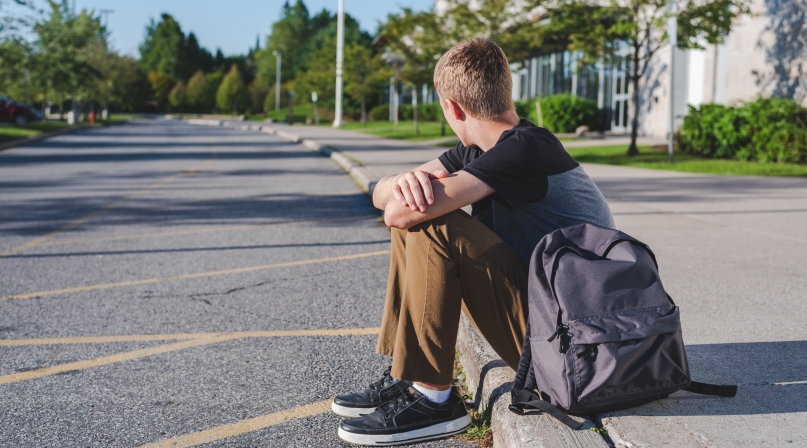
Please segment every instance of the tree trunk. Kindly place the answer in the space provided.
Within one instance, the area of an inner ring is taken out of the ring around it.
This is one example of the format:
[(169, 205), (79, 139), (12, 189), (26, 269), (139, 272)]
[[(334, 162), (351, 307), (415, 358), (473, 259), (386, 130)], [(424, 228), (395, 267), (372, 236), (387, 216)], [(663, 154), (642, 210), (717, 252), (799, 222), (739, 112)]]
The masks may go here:
[(412, 105), (413, 109), (413, 117), (415, 136), (419, 136), (418, 109), (418, 96), (417, 88), (413, 87), (412, 91), (413, 95)]
[(361, 95), (360, 103), (361, 105), (361, 114), (362, 126), (365, 127), (367, 126), (368, 119), (366, 111), (365, 96)]
[(633, 90), (632, 94), (633, 114), (631, 122), (631, 142), (626, 155), (633, 157), (639, 154), (637, 143), (638, 131), (639, 99), (639, 87), (640, 83), (639, 76), (639, 54), (640, 48), (634, 47), (633, 60), (631, 66), (631, 82)]
[(42, 110), (43, 114), (43, 120), (42, 120), (45, 124), (48, 120), (47, 113), (47, 96), (48, 94), (47, 83), (45, 83), (43, 90)]
[(446, 121), (444, 113), (441, 112), (440, 114), (441, 118), (441, 136), (445, 136), (446, 134), (446, 128), (445, 130), (446, 125)]

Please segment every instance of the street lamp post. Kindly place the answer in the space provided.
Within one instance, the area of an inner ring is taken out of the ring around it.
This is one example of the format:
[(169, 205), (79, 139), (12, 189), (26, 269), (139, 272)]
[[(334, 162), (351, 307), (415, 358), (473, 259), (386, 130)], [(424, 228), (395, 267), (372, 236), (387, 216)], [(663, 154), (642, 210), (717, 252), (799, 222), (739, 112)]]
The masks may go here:
[(317, 105), (318, 97), (317, 92), (312, 92), (311, 95), (311, 99), (313, 103), (314, 109), (314, 120), (316, 125), (319, 125), (319, 120), (318, 109)]
[(343, 57), (344, 35), (344, 0), (338, 0), (337, 31), (336, 73), (336, 93), (335, 116), (333, 124), (334, 129), (340, 127), (342, 123), (342, 89), (343, 85), (342, 74)]
[(275, 110), (277, 111), (279, 110), (281, 90), (281, 53), (276, 50), (272, 52), (275, 57), (276, 55), (276, 81), (275, 104)]

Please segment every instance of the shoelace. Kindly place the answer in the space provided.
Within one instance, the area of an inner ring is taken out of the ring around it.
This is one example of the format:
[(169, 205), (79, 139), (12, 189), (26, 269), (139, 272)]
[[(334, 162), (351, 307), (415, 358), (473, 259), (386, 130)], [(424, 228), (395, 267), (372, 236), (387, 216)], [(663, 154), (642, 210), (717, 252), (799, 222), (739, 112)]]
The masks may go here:
[(394, 415), (412, 402), (416, 401), (417, 397), (412, 393), (408, 387), (403, 388), (399, 388), (395, 391), (395, 395), (392, 399), (381, 406), (379, 408), (384, 414), (385, 419), (389, 419), (390, 415)]
[(392, 379), (390, 375), (391, 371), (391, 367), (388, 367), (384, 372), (383, 377), (379, 380), (371, 384), (370, 384), (369, 388), (372, 395), (376, 396), (376, 398), (380, 400), (380, 394), (381, 390), (388, 384), (392, 383)]

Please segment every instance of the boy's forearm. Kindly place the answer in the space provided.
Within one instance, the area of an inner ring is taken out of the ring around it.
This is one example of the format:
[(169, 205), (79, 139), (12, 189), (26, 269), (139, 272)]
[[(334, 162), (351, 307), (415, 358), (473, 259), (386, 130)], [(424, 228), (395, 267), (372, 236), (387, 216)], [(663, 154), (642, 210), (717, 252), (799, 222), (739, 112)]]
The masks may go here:
[(373, 204), (377, 209), (384, 210), (392, 196), (389, 180), (395, 175), (388, 175), (378, 181), (373, 190), (373, 197), (372, 195)]

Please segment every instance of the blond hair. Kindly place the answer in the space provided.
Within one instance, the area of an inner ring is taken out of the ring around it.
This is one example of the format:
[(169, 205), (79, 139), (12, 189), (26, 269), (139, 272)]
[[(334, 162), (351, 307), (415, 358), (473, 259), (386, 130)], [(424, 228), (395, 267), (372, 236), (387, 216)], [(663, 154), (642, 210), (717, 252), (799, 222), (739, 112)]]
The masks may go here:
[(478, 119), (491, 120), (514, 109), (512, 98), (512, 81), (509, 63), (502, 49), (493, 42), (479, 38), (474, 38), (459, 43), (442, 56), (435, 67), (434, 78), (435, 89), (441, 97), (454, 100), (468, 113)]

